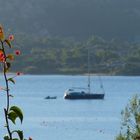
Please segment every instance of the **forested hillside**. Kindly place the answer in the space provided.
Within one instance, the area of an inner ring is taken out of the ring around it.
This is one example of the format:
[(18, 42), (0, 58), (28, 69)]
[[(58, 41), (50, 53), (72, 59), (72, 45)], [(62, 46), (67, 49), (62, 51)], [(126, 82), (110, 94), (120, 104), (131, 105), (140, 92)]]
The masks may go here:
[(86, 41), (78, 42), (71, 39), (61, 38), (52, 38), (48, 37), (44, 38), (35, 38), (31, 36), (18, 36), (15, 43), (15, 48), (20, 48), (22, 55), (12, 63), (17, 66), (12, 71), (23, 71), (24, 73), (37, 74), (78, 74), (87, 73), (88, 63), (88, 47), (90, 54), (90, 69), (92, 73), (116, 74), (121, 75), (140, 75), (140, 44), (136, 43), (131, 43), (124, 41), (124, 42), (117, 40), (113, 39), (109, 41), (103, 39), (103, 38), (95, 36), (90, 38)]

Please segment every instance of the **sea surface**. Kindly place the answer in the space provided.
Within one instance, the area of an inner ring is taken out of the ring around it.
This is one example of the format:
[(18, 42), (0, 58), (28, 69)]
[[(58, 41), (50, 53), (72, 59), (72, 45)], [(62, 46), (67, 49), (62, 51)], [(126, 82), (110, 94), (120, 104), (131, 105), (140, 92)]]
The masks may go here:
[[(11, 104), (20, 106), (24, 113), (24, 120), (22, 125), (20, 125), (20, 121), (17, 119), (17, 125), (11, 127), (17, 129), (23, 129), (26, 138), (31, 137), (35, 140), (102, 140), (114, 140), (116, 135), (120, 132), (121, 120), (121, 112), (125, 107), (131, 98), (136, 94), (140, 94), (140, 77), (116, 76), (101, 76), (100, 78), (97, 76), (91, 76), (91, 87), (92, 91), (97, 92), (102, 92), (100, 88), (100, 79), (101, 77), (105, 92), (105, 100), (67, 100), (63, 99), (64, 91), (71, 87), (87, 87), (87, 77), (79, 75), (75, 76), (55, 75), (43, 75), (39, 76), (31, 75), (24, 75), (16, 78), (16, 85), (10, 84), (10, 91), (14, 96), (14, 98), (11, 98)], [(3, 111), (4, 105), (6, 100), (4, 92), (0, 91), (0, 140), (5, 133), (5, 123), (3, 117), (4, 116)], [(43, 99), (47, 96), (57, 96), (57, 99), (51, 100), (47, 100)], [(2, 78), (0, 78), (0, 87), (4, 85)]]

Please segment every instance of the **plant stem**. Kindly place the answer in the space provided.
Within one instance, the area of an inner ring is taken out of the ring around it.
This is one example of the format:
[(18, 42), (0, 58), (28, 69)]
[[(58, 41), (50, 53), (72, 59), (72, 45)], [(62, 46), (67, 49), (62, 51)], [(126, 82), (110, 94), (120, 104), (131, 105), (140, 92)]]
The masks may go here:
[(8, 118), (9, 107), (10, 103), (9, 94), (9, 86), (7, 77), (6, 72), (7, 65), (6, 62), (6, 52), (5, 54), (4, 44), (2, 40), (1, 42), (2, 48), (5, 60), (3, 63), (3, 73), (5, 81), (6, 87), (7, 102), (6, 110), (5, 108), (4, 110), (5, 116), (6, 126), (10, 139), (11, 140), (12, 140), (12, 133), (11, 132), (9, 123)]

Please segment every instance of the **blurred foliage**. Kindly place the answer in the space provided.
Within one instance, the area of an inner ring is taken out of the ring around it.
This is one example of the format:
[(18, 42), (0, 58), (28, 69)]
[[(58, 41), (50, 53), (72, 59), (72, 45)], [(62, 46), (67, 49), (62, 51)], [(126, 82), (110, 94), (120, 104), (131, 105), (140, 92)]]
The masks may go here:
[(120, 134), (116, 137), (116, 140), (140, 140), (140, 100), (138, 96), (137, 95), (133, 97), (130, 102), (122, 112), (122, 120), (123, 118), (121, 130)]

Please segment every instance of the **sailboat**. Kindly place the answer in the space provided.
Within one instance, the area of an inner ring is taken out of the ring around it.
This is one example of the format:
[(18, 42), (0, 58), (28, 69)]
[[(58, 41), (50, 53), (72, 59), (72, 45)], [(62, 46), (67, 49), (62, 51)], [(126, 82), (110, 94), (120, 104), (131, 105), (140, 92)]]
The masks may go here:
[(72, 100), (77, 99), (90, 99), (103, 100), (105, 95), (104, 88), (103, 90), (103, 85), (101, 81), (101, 80), (100, 78), (101, 86), (103, 93), (92, 93), (91, 90), (91, 81), (90, 66), (90, 59), (89, 50), (89, 46), (88, 48), (88, 81), (87, 88), (71, 88), (65, 91), (64, 95), (64, 99), (74, 99)]

